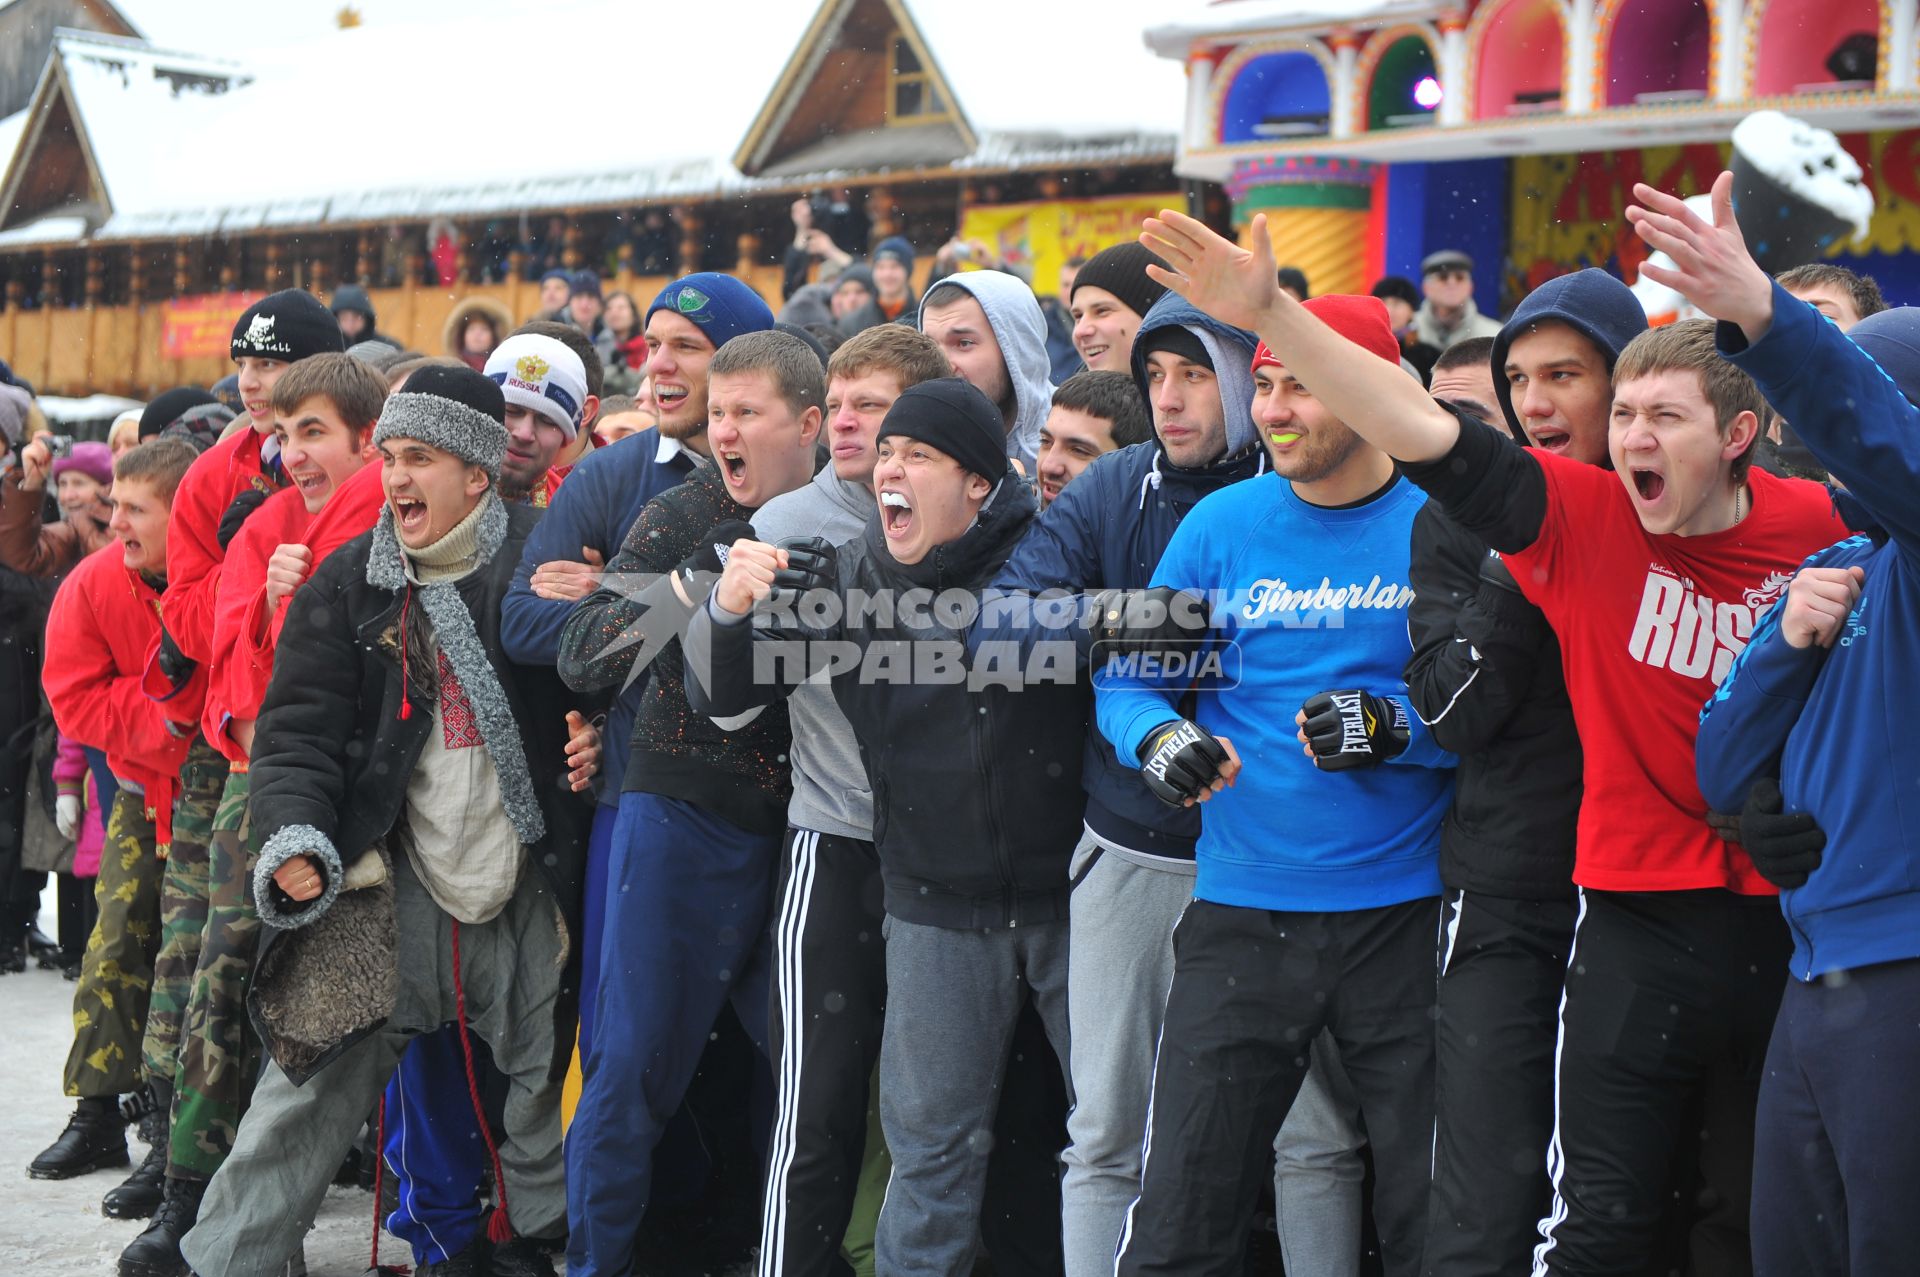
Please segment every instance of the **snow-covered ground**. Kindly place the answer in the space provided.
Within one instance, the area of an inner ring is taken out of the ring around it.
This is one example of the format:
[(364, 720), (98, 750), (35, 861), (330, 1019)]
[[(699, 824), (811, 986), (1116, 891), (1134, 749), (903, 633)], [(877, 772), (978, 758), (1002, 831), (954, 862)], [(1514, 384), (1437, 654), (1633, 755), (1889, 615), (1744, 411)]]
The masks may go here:
[[(112, 1277), (120, 1250), (145, 1226), (144, 1221), (112, 1220), (100, 1215), (99, 1199), (128, 1173), (117, 1169), (63, 1181), (30, 1180), (25, 1165), (61, 1132), (73, 1103), (61, 1095), (61, 1072), (71, 1040), (71, 985), (57, 972), (30, 967), (25, 973), (0, 977), (0, 1140), (0, 1273), (15, 1277)], [(367, 1268), (372, 1201), (365, 1191), (332, 1187), (305, 1245), (310, 1277), (359, 1277)], [(382, 1262), (412, 1263), (403, 1244), (383, 1236)], [(42, 930), (55, 933), (51, 892), (44, 899)], [(136, 1163), (146, 1150), (137, 1139), (130, 1139), (130, 1153)]]

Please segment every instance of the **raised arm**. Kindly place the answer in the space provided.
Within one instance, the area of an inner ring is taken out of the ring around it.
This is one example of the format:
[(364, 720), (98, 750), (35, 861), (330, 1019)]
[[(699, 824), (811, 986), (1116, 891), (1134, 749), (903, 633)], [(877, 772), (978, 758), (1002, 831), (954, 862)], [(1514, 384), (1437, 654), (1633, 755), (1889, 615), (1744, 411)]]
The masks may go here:
[(1254, 249), (1241, 248), (1186, 214), (1169, 210), (1145, 221), (1139, 241), (1166, 261), (1167, 267), (1148, 265), (1148, 274), (1218, 320), (1257, 332), (1290, 372), (1351, 429), (1398, 460), (1410, 462), (1437, 460), (1451, 449), (1460, 431), (1456, 419), (1429, 397), (1417, 380), (1338, 335), (1279, 288), (1264, 215), (1255, 216), (1247, 232)]

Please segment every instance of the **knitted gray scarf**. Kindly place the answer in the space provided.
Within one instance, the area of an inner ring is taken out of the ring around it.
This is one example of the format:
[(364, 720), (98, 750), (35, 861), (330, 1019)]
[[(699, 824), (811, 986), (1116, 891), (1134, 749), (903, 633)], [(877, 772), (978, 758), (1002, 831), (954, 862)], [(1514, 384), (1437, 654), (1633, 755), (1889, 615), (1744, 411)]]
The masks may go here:
[[(383, 508), (373, 533), (366, 572), (367, 584), (398, 594), (413, 587), (433, 628), (438, 645), (470, 700), (484, 745), (495, 766), (504, 807), (522, 843), (537, 843), (545, 834), (544, 819), (534, 793), (519, 726), (455, 581), (445, 580), (423, 585), (410, 585), (390, 506)], [(478, 528), (475, 571), (485, 567), (498, 553), (506, 537), (509, 519), (507, 509), (496, 493), (488, 491)]]

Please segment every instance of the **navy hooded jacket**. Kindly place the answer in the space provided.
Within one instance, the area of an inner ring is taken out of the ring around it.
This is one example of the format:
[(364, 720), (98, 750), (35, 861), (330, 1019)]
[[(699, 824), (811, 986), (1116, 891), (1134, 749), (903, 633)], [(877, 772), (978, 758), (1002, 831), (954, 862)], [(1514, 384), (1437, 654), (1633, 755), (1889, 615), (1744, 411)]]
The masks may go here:
[(1808, 566), (1864, 569), (1862, 592), (1832, 648), (1793, 648), (1779, 632), (1784, 603), (1768, 612), (1704, 711), (1696, 746), (1697, 775), (1703, 795), (1720, 810), (1739, 810), (1755, 779), (1777, 772), (1786, 810), (1809, 812), (1828, 837), (1822, 861), (1801, 887), (1782, 890), (1781, 903), (1793, 940), (1792, 975), (1802, 980), (1869, 965), (1920, 958), (1920, 812), (1911, 799), (1920, 768), (1920, 737), (1911, 712), (1920, 694), (1920, 449), (1920, 312), (1903, 307), (1868, 318), (1847, 334), (1776, 285), (1770, 329), (1750, 346), (1739, 327), (1722, 322), (1717, 331), (1720, 354), (1752, 375), (1770, 404), (1793, 421), (1804, 443), (1882, 531), (1843, 541), (1809, 558)]
[[(1213, 359), (1225, 410), (1228, 442), (1225, 456), (1211, 466), (1190, 470), (1172, 466), (1157, 439), (1099, 456), (1036, 519), (993, 583), (991, 594), (1083, 593), (1107, 588), (1145, 588), (1181, 520), (1202, 498), (1227, 485), (1262, 472), (1267, 466), (1251, 417), (1253, 334), (1215, 320), (1170, 291), (1151, 307), (1134, 338), (1134, 376), (1146, 395), (1144, 338), (1161, 326), (1182, 325), (1199, 338)], [(1192, 860), (1200, 826), (1199, 808), (1175, 809), (1155, 799), (1142, 781), (1136, 760), (1121, 760), (1098, 731), (1088, 731), (1082, 777), (1089, 796), (1086, 825), (1103, 840), (1147, 855)], [(1016, 644), (1026, 653), (1037, 642), (1060, 639), (1062, 633), (987, 609), (968, 634), (969, 649), (978, 657), (984, 644)], [(1090, 645), (1088, 634), (1079, 632), (1082, 661)]]
[(1562, 322), (1589, 339), (1603, 354), (1609, 375), (1624, 346), (1649, 328), (1644, 309), (1628, 288), (1604, 270), (1591, 267), (1551, 280), (1534, 290), (1519, 304), (1495, 338), (1490, 359), (1496, 395), (1510, 431), (1522, 444), (1527, 440), (1512, 401), (1511, 387), (1503, 371), (1513, 342), (1537, 323), (1548, 320)]

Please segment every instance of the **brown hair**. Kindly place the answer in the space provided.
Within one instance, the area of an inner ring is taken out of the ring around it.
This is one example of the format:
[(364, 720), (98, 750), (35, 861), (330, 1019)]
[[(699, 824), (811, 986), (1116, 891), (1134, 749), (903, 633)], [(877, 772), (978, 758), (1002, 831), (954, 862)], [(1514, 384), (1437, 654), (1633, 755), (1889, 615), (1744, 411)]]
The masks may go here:
[(1782, 288), (1791, 293), (1823, 286), (1831, 286), (1847, 294), (1851, 299), (1858, 317), (1864, 319), (1889, 308), (1878, 284), (1874, 279), (1840, 266), (1827, 263), (1813, 263), (1789, 269), (1775, 277)]
[(184, 439), (156, 437), (127, 450), (114, 462), (113, 473), (116, 482), (122, 480), (147, 482), (161, 500), (170, 505), (180, 480), (199, 455), (198, 451)]
[[(1735, 419), (1743, 412), (1752, 412), (1760, 426), (1754, 433), (1755, 444), (1774, 413), (1751, 376), (1719, 356), (1715, 339), (1715, 322), (1697, 318), (1650, 329), (1633, 339), (1621, 353), (1614, 367), (1613, 382), (1616, 389), (1630, 381), (1669, 371), (1691, 371), (1698, 374), (1703, 394), (1713, 409), (1717, 428), (1722, 437), (1728, 434)], [(1753, 444), (1731, 463), (1733, 480), (1743, 481), (1752, 463)]]
[(351, 430), (362, 431), (376, 423), (388, 392), (386, 378), (366, 362), (354, 356), (327, 352), (298, 361), (274, 382), (271, 399), (274, 414), (288, 417), (311, 398), (325, 398)]
[(900, 323), (874, 325), (848, 339), (831, 354), (826, 371), (829, 379), (853, 379), (879, 370), (896, 376), (902, 390), (922, 382), (952, 376), (950, 365), (936, 342), (925, 334)]
[(1491, 337), (1476, 337), (1459, 341), (1445, 348), (1435, 360), (1432, 371), (1439, 372), (1477, 364), (1484, 369), (1492, 371), (1492, 355), (1495, 339)]
[(771, 329), (740, 334), (725, 342), (717, 351), (708, 367), (709, 386), (714, 377), (762, 372), (771, 376), (777, 393), (797, 416), (812, 408), (823, 408), (825, 395), (824, 371), (815, 352), (798, 337)]

